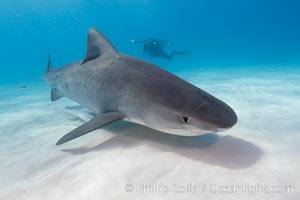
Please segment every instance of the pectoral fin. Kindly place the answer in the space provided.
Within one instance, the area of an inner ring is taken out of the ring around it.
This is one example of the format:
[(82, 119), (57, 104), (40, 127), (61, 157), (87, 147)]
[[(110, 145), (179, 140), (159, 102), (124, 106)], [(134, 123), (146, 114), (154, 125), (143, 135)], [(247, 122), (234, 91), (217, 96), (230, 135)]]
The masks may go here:
[(64, 96), (54, 87), (52, 87), (51, 90), (51, 101), (55, 101), (61, 98), (62, 97)]
[(97, 116), (84, 124), (73, 130), (67, 134), (62, 137), (56, 144), (57, 145), (63, 144), (64, 143), (81, 136), (97, 129), (104, 126), (109, 124), (113, 122), (121, 120), (125, 118), (125, 115), (121, 113), (115, 112), (110, 112), (108, 113), (98, 114)]

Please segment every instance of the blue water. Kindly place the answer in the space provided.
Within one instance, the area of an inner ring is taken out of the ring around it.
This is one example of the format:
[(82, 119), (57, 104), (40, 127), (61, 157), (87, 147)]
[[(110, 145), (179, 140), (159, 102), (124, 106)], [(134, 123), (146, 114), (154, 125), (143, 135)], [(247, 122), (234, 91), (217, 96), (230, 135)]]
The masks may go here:
[[(64, 0), (60, 1), (46, 0), (0, 0), (0, 173), (0, 200), (22, 200), (43, 199), (47, 200), (102, 199), (156, 199), (166, 200), (181, 199), (249, 199), (280, 200), (284, 199), (299, 200), (300, 156), (300, 111), (300, 2), (291, 0), (185, 0)], [(151, 62), (179, 76), (220, 99), (232, 107), (238, 116), (238, 122), (234, 127), (224, 132), (197, 138), (178, 137), (162, 133), (132, 123), (120, 122), (95, 131), (61, 146), (54, 145), (62, 136), (94, 117), (90, 111), (66, 98), (62, 98), (54, 102), (50, 102), (50, 88), (41, 78), (45, 72), (49, 53), (55, 68), (77, 60), (82, 60), (86, 53), (87, 33), (90, 27), (95, 27), (111, 41), (120, 52)], [(172, 45), (164, 50), (169, 53), (173, 50), (191, 50), (191, 55), (177, 56), (171, 61), (150, 57), (142, 54), (142, 45), (134, 44), (130, 40), (143, 40), (151, 37), (171, 41)], [(125, 191), (129, 183), (136, 189), (141, 185), (183, 186), (191, 184), (201, 190), (194, 192), (169, 191), (166, 195), (160, 191)], [(230, 193), (212, 190), (211, 185), (241, 187), (237, 191)], [(277, 191), (261, 190), (279, 186), (289, 189)], [(243, 188), (248, 184), (253, 190), (249, 192), (249, 187)]]
[[(0, 42), (1, 68), (0, 79), (1, 83), (13, 82), (17, 81), (21, 82), (34, 80), (39, 80), (44, 72), (47, 59), (47, 51), (53, 58), (53, 63), (57, 67), (75, 60), (79, 60), (84, 57), (86, 49), (86, 37), (89, 27), (96, 27), (106, 35), (121, 52), (151, 61), (170, 71), (201, 69), (214, 67), (223, 68), (234, 66), (267, 66), (271, 65), (292, 66), (299, 66), (300, 62), (300, 16), (299, 12), (300, 5), (299, 1), (285, 0), (247, 0), (243, 1), (233, 0), (229, 1), (219, 0), (186, 1), (178, 0), (112, 0), (93, 0), (89, 1), (77, 0), (52, 1), (48, 0), (43, 1), (33, 0), (17, 0), (13, 1), (4, 0), (0, 2)], [(141, 53), (143, 47), (130, 43), (131, 39), (142, 39), (153, 37), (168, 40), (174, 44), (166, 51), (192, 49), (192, 55), (178, 58), (171, 62), (167, 62), (157, 59), (151, 59)]]

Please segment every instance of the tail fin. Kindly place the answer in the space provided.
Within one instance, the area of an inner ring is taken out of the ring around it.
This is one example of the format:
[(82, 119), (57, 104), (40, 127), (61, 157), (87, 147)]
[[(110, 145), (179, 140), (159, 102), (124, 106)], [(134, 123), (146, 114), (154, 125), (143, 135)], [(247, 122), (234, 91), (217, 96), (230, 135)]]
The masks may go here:
[(48, 65), (47, 63), (46, 73), (47, 73), (53, 70), (53, 69), (50, 56), (48, 53)]

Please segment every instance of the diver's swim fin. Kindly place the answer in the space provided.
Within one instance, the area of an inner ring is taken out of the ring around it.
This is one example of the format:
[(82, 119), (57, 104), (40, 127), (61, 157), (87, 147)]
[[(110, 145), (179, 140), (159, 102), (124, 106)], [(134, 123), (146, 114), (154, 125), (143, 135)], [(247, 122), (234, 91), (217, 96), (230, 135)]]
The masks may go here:
[(176, 55), (189, 55), (191, 52), (191, 50), (186, 50), (188, 51), (173, 51), (173, 54)]
[(115, 112), (109, 112), (107, 113), (99, 114), (94, 118), (65, 135), (55, 144), (58, 145), (59, 145), (64, 143), (81, 136), (97, 129), (104, 126), (109, 124), (113, 122), (121, 120), (125, 118), (125, 115), (121, 113)]

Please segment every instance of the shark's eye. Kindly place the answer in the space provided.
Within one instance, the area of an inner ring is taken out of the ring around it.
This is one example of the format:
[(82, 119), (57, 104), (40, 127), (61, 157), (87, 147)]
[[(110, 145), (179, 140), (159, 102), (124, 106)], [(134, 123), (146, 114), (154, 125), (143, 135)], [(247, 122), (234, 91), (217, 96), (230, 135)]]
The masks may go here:
[(182, 119), (185, 123), (188, 123), (189, 122), (189, 118), (185, 116), (183, 116)]

